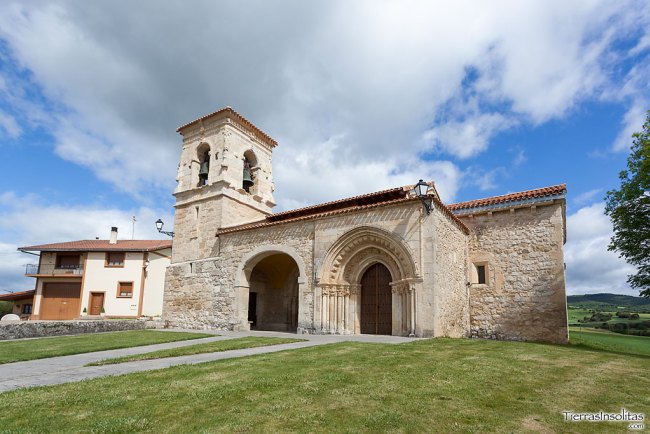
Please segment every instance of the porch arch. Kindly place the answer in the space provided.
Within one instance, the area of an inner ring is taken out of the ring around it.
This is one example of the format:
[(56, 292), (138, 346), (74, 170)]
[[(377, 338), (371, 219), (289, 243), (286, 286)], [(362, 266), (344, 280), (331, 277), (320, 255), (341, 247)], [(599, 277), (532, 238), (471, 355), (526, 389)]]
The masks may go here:
[[(271, 261), (280, 260), (286, 264), (290, 258), (290, 263), (295, 263), (297, 271), (289, 273), (284, 277), (292, 281), (293, 289), (282, 286), (278, 288), (273, 285), (269, 288), (276, 289), (283, 288), (281, 297), (288, 296), (284, 292), (291, 291), (290, 297), (296, 297), (295, 302), (287, 299), (286, 314), (294, 318), (286, 324), (290, 324), (289, 331), (302, 331), (300, 318), (304, 316), (306, 307), (302, 296), (307, 288), (306, 269), (304, 261), (298, 252), (290, 246), (272, 244), (258, 246), (242, 257), (236, 271), (234, 288), (235, 294), (234, 329), (240, 331), (250, 330), (249, 315), (251, 289), (255, 290), (259, 285), (260, 268), (268, 270)], [(274, 320), (268, 320), (265, 327), (260, 329), (276, 330), (278, 325), (272, 326), (268, 325)], [(267, 275), (269, 282), (274, 281), (277, 276)], [(254, 288), (250, 285), (258, 281), (258, 286)], [(258, 303), (264, 301), (255, 299)], [(286, 285), (290, 284), (287, 279)]]

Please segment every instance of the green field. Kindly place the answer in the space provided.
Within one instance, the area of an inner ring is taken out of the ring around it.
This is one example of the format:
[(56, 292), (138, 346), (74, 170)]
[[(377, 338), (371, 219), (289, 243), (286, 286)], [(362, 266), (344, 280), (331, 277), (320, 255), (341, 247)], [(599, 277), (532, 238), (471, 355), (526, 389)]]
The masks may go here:
[(24, 340), (6, 341), (0, 342), (0, 364), (53, 357), (114, 349), (125, 348), (209, 337), (213, 337), (213, 334), (156, 331), (152, 330), (139, 330), (137, 331), (130, 331), (88, 334)]
[(33, 389), (14, 391), (2, 394), (1, 431), (14, 432), (384, 432), (627, 432), (626, 423), (564, 422), (563, 410), (591, 412), (600, 410), (618, 412), (623, 407), (630, 411), (650, 414), (650, 374), (647, 356), (623, 355), (585, 347), (462, 339), (431, 339), (396, 345), (347, 342), (228, 360)]
[(107, 359), (92, 363), (87, 364), (86, 366), (98, 366), (110, 364), (116, 364), (140, 360), (148, 360), (197, 354), (219, 352), (258, 347), (300, 342), (304, 342), (304, 339), (269, 337), (246, 337), (205, 343), (157, 351), (141, 354), (137, 354), (123, 357)]
[(591, 349), (599, 350), (618, 353), (632, 355), (646, 356), (650, 357), (650, 337), (624, 335), (603, 330), (570, 328), (570, 338), (571, 344)]

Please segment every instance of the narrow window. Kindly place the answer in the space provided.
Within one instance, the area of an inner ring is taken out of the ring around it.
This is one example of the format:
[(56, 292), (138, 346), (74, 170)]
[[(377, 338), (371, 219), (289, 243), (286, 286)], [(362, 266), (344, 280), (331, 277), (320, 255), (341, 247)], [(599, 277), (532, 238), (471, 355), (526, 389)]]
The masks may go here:
[(485, 265), (478, 265), (476, 266), (477, 274), (477, 283), (480, 284), (486, 284), (486, 274)]
[(31, 314), (32, 312), (32, 304), (24, 304), (22, 307), (22, 314)]
[(118, 282), (118, 288), (117, 297), (120, 298), (132, 298), (133, 294), (133, 282)]
[(125, 259), (125, 252), (106, 252), (105, 267), (123, 267)]

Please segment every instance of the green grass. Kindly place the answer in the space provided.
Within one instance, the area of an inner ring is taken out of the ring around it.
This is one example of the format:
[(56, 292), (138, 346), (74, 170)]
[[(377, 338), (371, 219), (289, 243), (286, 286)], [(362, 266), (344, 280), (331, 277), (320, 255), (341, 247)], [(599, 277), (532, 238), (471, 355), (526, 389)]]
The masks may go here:
[(128, 331), (78, 335), (0, 342), (0, 364), (68, 355), (123, 348), (210, 337), (215, 335), (200, 333), (169, 332), (149, 330), (140, 330), (136, 331)]
[(146, 360), (189, 355), (207, 353), (219, 352), (249, 348), (299, 342), (304, 342), (305, 339), (267, 337), (247, 337), (243, 338), (231, 339), (226, 340), (175, 348), (147, 353), (108, 359), (87, 364), (86, 366), (97, 366), (121, 363), (140, 360)]
[(347, 342), (161, 370), (5, 393), (1, 395), (0, 429), (9, 432), (324, 432), (627, 432), (625, 423), (564, 422), (562, 410), (593, 412), (601, 410), (618, 412), (622, 408), (650, 415), (650, 358), (590, 350), (583, 347), (460, 339), (434, 339), (396, 345)]
[(592, 349), (634, 355), (646, 356), (650, 357), (650, 337), (625, 335), (597, 329), (582, 329), (570, 328), (570, 340), (572, 345), (577, 345)]

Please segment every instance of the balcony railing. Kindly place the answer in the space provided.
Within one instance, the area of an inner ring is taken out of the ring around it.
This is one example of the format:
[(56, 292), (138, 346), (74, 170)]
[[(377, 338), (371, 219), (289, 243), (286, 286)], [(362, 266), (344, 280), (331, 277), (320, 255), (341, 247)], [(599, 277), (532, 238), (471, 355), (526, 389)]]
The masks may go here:
[(28, 264), (26, 266), (25, 275), (48, 275), (57, 276), (61, 275), (76, 276), (81, 276), (83, 273), (83, 264), (75, 265), (64, 265), (56, 266), (52, 264), (41, 264), (40, 266), (37, 264)]

